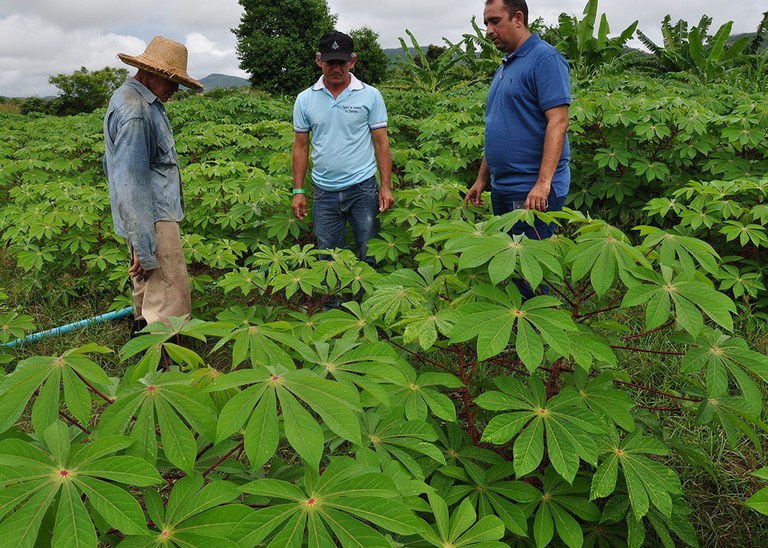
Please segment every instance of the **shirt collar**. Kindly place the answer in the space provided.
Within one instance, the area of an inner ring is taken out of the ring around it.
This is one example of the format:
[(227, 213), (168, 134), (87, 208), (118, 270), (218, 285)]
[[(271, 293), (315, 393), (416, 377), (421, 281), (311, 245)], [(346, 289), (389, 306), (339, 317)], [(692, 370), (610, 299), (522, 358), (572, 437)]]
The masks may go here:
[(140, 82), (134, 78), (129, 78), (126, 83), (138, 91), (147, 102), (148, 103), (152, 103), (159, 98), (150, 90)]
[(505, 54), (501, 61), (506, 64), (512, 59), (516, 57), (523, 57), (527, 55), (541, 40), (538, 32), (534, 32), (530, 37), (523, 42), (514, 52)]
[[(356, 78), (353, 73), (349, 73), (351, 80), (349, 86), (344, 90), (356, 91), (364, 89), (364, 85), (363, 82)], [(322, 75), (318, 80), (311, 88), (315, 91), (326, 89)]]

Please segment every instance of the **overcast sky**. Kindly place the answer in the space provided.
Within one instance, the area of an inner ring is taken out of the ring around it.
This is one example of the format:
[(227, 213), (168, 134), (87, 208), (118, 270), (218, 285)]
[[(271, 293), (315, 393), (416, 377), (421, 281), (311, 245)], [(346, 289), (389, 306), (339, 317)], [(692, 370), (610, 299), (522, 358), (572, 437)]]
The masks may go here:
[[(90, 70), (98, 70), (106, 66), (125, 67), (116, 57), (117, 52), (139, 55), (154, 35), (161, 34), (185, 43), (190, 51), (189, 74), (198, 79), (216, 73), (247, 77), (239, 68), (235, 52), (235, 37), (230, 30), (239, 24), (242, 8), (236, 0), (0, 0), (0, 95), (13, 97), (55, 95), (58, 90), (47, 83), (49, 76), (62, 73), (69, 74), (83, 66)], [(386, 48), (399, 46), (398, 37), (406, 37), (405, 29), (411, 30), (421, 45), (444, 44), (443, 37), (455, 42), (471, 30), (470, 19), (474, 16), (482, 23), (483, 0), (328, 0), (331, 12), (338, 15), (338, 30), (347, 31), (367, 25), (379, 34), (381, 45)], [(729, 19), (734, 21), (733, 33), (755, 31), (767, 6), (765, 0), (644, 0), (639, 2), (626, 0), (600, 0), (598, 10), (606, 14), (613, 35), (617, 34), (635, 20), (639, 20), (639, 28), (657, 43), (661, 43), (660, 22), (669, 13), (674, 23), (682, 18), (693, 25), (705, 14), (713, 17), (712, 33)], [(555, 23), (561, 12), (581, 16), (586, 0), (528, 0), (532, 19), (541, 16), (548, 23)]]

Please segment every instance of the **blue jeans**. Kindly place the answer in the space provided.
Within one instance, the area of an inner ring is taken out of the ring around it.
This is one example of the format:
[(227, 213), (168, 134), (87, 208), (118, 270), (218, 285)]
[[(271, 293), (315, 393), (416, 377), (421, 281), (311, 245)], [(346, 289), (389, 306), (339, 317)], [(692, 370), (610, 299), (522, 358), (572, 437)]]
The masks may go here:
[[(370, 239), (378, 236), (380, 227), (378, 218), (379, 200), (379, 190), (376, 177), (372, 177), (340, 191), (327, 191), (315, 186), (313, 209), (313, 224), (318, 249), (345, 248), (346, 224), (348, 222), (354, 235), (357, 247), (357, 257), (375, 267), (375, 260), (367, 255), (367, 244)], [(321, 255), (320, 259), (328, 259), (327, 255)]]
[[(491, 200), (494, 215), (500, 215), (521, 208), (520, 204), (524, 205), (528, 192), (516, 192), (492, 189), (491, 194)], [(509, 231), (509, 235), (523, 234), (530, 239), (544, 240), (553, 236), (555, 229), (555, 223), (546, 223), (536, 217), (534, 227), (524, 222), (517, 222)], [(547, 211), (562, 211), (567, 196), (557, 197), (552, 190), (547, 199)], [(519, 290), (524, 300), (534, 297), (535, 293), (527, 281), (516, 277), (513, 281)], [(549, 294), (549, 287), (542, 285), (538, 288), (544, 295)]]

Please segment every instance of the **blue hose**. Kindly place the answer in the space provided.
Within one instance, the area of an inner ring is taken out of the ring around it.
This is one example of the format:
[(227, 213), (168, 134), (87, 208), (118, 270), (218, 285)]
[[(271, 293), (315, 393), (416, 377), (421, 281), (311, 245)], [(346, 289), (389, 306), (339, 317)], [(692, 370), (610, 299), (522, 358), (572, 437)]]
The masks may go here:
[(87, 319), (65, 325), (41, 332), (36, 333), (0, 345), (0, 347), (14, 347), (26, 343), (36, 342), (49, 336), (53, 336), (68, 333), (89, 325), (102, 323), (106, 321), (119, 319), (128, 316), (133, 313), (133, 306), (117, 311), (108, 313)]

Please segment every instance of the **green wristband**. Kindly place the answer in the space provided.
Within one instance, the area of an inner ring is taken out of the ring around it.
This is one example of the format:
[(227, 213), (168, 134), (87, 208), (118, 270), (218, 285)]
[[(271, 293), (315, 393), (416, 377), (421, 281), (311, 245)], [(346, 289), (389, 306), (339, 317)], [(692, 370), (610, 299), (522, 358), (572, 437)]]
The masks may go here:
[(294, 188), (291, 192), (295, 195), (300, 194), (304, 194), (305, 192), (303, 188)]

